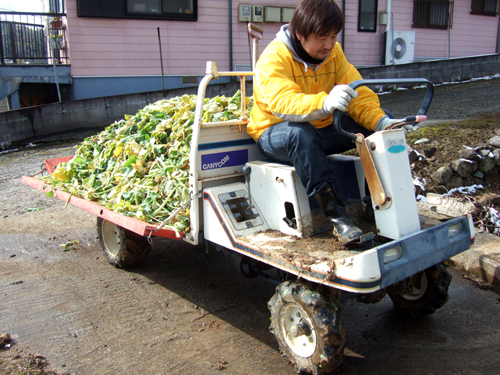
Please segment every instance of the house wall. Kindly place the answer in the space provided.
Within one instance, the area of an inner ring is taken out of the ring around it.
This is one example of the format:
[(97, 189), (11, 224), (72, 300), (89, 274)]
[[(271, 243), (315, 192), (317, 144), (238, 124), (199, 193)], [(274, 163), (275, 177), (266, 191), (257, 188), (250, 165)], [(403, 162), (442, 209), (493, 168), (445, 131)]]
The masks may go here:
[[(498, 17), (475, 15), (470, 14), (471, 0), (455, 0), (454, 6), (452, 27), (449, 31), (432, 29), (412, 28), (413, 8), (414, 0), (393, 0), (391, 8), (392, 17), (391, 28), (396, 31), (415, 31), (415, 46), (414, 55), (416, 60), (438, 59), (482, 55), (497, 53), (498, 25), (499, 21)], [(345, 13), (346, 21), (345, 29), (346, 37), (344, 49), (346, 56), (351, 63), (358, 66), (380, 65), (380, 55), (384, 53), (384, 34), (386, 27), (381, 25), (377, 19), (377, 33), (358, 32), (358, 10), (359, 0), (347, 0)], [(378, 4), (379, 14), (387, 11), (387, 0), (379, 0)]]
[[(198, 0), (198, 22), (77, 17), (77, 0), (66, 0), (67, 23), (71, 68), (74, 86), (72, 99), (79, 99), (148, 91), (161, 89), (163, 84), (159, 49), (157, 28), (160, 28), (163, 62), (166, 88), (185, 87), (181, 82), (181, 76), (190, 75), (202, 76), (205, 71), (206, 61), (216, 61), (220, 71), (231, 70), (228, 0)], [(453, 27), (450, 31), (412, 28), (413, 0), (392, 0), (392, 28), (397, 31), (415, 31), (415, 60), (448, 58), (448, 49), (452, 58), (496, 53), (498, 25), (498, 17), (469, 15), (470, 0), (455, 0)], [(384, 54), (384, 38), (386, 27), (380, 25), (379, 13), (387, 11), (387, 0), (378, 0), (377, 32), (358, 32), (358, 0), (345, 0), (345, 30), (339, 36), (339, 42), (343, 44), (347, 59), (358, 67), (379, 65)], [(249, 43), (246, 22), (238, 22), (238, 1), (234, 0), (232, 4), (232, 64), (250, 65)], [(264, 34), (259, 43), (260, 52), (272, 41), (282, 24), (278, 23), (265, 22), (256, 24), (264, 29)], [(250, 0), (243, 3), (287, 7), (296, 7), (300, 0), (277, 0), (267, 3), (256, 0)], [(341, 8), (344, 1), (338, 0)], [(341, 40), (345, 33), (345, 43)]]
[[(229, 71), (229, 17), (227, 0), (198, 0), (198, 22), (181, 21), (120, 19), (77, 17), (77, 0), (67, 0), (66, 5), (72, 73), (74, 77), (91, 76), (161, 75), (161, 67), (157, 27), (160, 27), (164, 73), (170, 75), (204, 74), (207, 61), (216, 61), (220, 71)], [(250, 64), (246, 23), (238, 21), (238, 2), (232, 2), (233, 64)], [(281, 24), (265, 22), (258, 25), (264, 28), (264, 37), (260, 42), (261, 50), (273, 39)], [(295, 7), (299, 0), (276, 0), (271, 5)], [(263, 4), (259, 0), (244, 1), (245, 4)]]
[[(380, 56), (383, 50), (383, 38), (385, 27), (380, 25), (380, 18), (377, 14), (377, 23), (376, 32), (358, 32), (358, 25), (359, 0), (346, 0), (345, 11), (345, 35), (344, 52), (348, 61), (354, 65), (361, 66), (371, 66), (380, 64)], [(379, 0), (378, 3), (379, 14), (386, 11), (386, 0)], [(341, 0), (337, 0), (338, 4), (342, 6)]]
[(392, 1), (392, 9), (394, 26), (394, 30), (401, 31), (415, 31), (415, 56), (417, 59), (428, 58), (449, 58), (471, 56), (496, 53), (498, 24), (498, 17), (477, 15), (470, 15), (471, 0), (455, 0), (454, 5), (452, 29), (448, 30), (441, 30), (417, 28), (412, 28), (413, 0), (399, 0), (397, 1)]

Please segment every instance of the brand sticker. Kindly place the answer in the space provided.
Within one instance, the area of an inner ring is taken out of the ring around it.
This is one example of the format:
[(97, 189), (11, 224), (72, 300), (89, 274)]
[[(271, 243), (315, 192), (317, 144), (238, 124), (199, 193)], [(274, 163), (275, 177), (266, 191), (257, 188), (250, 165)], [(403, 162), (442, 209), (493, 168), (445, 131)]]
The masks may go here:
[(201, 158), (202, 170), (208, 170), (221, 168), (226, 167), (230, 167), (240, 165), (244, 165), (248, 160), (248, 150), (241, 150), (228, 152), (218, 153), (202, 155)]
[(391, 153), (398, 153), (402, 152), (406, 150), (406, 146), (405, 139), (394, 139), (392, 140), (388, 140), (387, 144), (388, 148), (388, 151)]

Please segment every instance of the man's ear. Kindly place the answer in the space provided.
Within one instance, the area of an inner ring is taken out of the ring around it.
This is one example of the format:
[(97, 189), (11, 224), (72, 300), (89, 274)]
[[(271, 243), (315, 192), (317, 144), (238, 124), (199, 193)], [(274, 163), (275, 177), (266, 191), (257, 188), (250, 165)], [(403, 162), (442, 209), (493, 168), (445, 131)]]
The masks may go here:
[(300, 42), (304, 42), (305, 38), (297, 32), (295, 32), (297, 38)]

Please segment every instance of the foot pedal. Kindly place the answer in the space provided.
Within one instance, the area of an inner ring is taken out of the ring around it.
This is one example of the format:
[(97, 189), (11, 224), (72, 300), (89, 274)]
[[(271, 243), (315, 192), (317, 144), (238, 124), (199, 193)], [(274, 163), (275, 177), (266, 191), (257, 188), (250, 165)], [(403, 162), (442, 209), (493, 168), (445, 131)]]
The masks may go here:
[(360, 237), (360, 243), (368, 247), (369, 248), (373, 248), (374, 246), (374, 240), (375, 236), (373, 232), (369, 232), (369, 233), (364, 234), (361, 236)]

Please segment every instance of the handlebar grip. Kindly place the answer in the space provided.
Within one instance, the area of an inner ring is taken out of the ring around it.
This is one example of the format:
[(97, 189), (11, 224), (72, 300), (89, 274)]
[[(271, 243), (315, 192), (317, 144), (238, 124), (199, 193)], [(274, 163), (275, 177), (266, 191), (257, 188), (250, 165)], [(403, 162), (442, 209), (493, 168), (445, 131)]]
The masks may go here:
[(416, 115), (426, 115), (431, 103), (434, 93), (434, 84), (427, 79), (419, 78), (404, 78), (400, 79), (373, 79), (357, 80), (350, 83), (349, 85), (353, 90), (361, 86), (376, 85), (403, 84), (418, 84), (427, 86), (427, 91), (420, 109)]
[[(401, 79), (372, 79), (358, 80), (351, 82), (348, 86), (354, 90), (361, 86), (378, 85), (401, 84), (418, 84), (427, 86), (427, 90), (420, 109), (416, 115), (426, 115), (434, 95), (434, 84), (427, 79), (419, 78), (403, 78)], [(341, 111), (335, 111), (333, 115), (333, 125), (337, 131), (355, 140), (356, 139), (356, 135), (343, 130), (340, 124), (340, 120), (342, 113)]]

